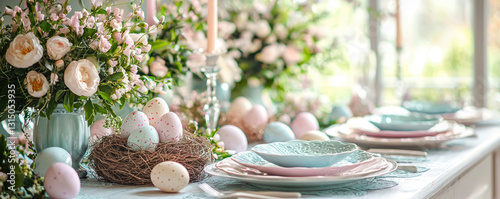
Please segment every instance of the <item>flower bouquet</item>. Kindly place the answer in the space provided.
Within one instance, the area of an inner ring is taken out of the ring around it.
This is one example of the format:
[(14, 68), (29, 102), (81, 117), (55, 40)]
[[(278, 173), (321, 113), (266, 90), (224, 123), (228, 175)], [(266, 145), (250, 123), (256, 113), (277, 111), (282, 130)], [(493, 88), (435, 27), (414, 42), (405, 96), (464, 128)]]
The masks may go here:
[[(123, 106), (128, 103), (145, 103), (153, 95), (147, 91), (153, 89), (157, 83), (161, 83), (164, 79), (138, 75), (139, 63), (145, 60), (147, 53), (151, 50), (151, 46), (148, 42), (149, 32), (153, 32), (158, 28), (154, 25), (150, 26), (143, 21), (144, 14), (140, 7), (132, 3), (132, 9), (130, 14), (124, 17), (123, 10), (109, 7), (110, 4), (101, 0), (92, 0), (92, 6), (90, 10), (77, 11), (71, 16), (67, 16), (71, 9), (67, 0), (61, 3), (54, 0), (29, 0), (24, 2), (25, 8), (15, 7), (6, 7), (1, 19), (0, 42), (0, 107), (2, 120), (12, 116), (12, 112), (18, 113), (32, 107), (36, 110), (35, 115), (49, 118), (60, 103), (69, 112), (83, 107), (87, 123), (91, 125), (98, 113), (106, 116), (109, 125), (119, 127), (121, 121), (111, 108), (115, 105)], [(10, 16), (11, 24), (4, 24), (3, 16)]]

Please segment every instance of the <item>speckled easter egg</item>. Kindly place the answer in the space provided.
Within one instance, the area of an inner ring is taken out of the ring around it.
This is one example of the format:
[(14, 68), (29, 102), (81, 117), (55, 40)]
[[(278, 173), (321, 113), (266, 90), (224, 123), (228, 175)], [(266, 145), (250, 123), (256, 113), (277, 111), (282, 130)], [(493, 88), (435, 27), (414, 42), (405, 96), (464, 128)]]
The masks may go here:
[(295, 136), (293, 132), (290, 127), (285, 124), (281, 122), (271, 122), (264, 130), (263, 136), (263, 140), (266, 142), (284, 142), (295, 139)]
[(330, 138), (324, 133), (320, 131), (314, 130), (310, 130), (312, 131), (308, 131), (303, 135), (299, 138), (300, 140), (311, 141), (315, 140), (322, 141), (330, 140)]
[(171, 112), (169, 112), (162, 116), (158, 122), (156, 123), (155, 127), (158, 133), (160, 142), (173, 141), (178, 141), (182, 139), (183, 131), (182, 124), (180, 119), (175, 113)]
[(80, 179), (76, 171), (70, 166), (64, 163), (55, 163), (48, 169), (46, 174), (44, 178), (44, 186), (47, 193), (51, 198), (71, 199), (76, 197), (80, 190), (80, 183), (81, 185)]
[(177, 192), (187, 186), (189, 182), (189, 174), (187, 170), (183, 165), (176, 162), (170, 161), (166, 161), (168, 162), (163, 162), (158, 164), (152, 169), (151, 174), (151, 180), (154, 186), (164, 192)]
[(123, 122), (122, 121), (121, 132), (121, 137), (124, 138), (128, 138), (132, 131), (133, 131), (138, 128), (145, 126), (150, 124), (149, 123), (148, 116), (144, 113), (140, 111), (134, 111), (127, 115), (127, 116)]
[(50, 147), (43, 150), (39, 153), (35, 159), (35, 164), (36, 166), (34, 170), (35, 174), (39, 175), (40, 176), (45, 176), (45, 175), (47, 171), (53, 164), (58, 163), (62, 163), (66, 164), (71, 167), (72, 165), (72, 161), (71, 156), (65, 149), (58, 147)]
[(238, 97), (231, 103), (229, 108), (227, 112), (227, 116), (228, 116), (230, 120), (239, 121), (246, 113), (252, 109), (252, 104), (247, 98), (243, 97), (239, 96), (241, 97)]
[(314, 130), (319, 130), (319, 125), (318, 121), (313, 114), (312, 114), (308, 112), (301, 112), (294, 118), (290, 126), (295, 135), (296, 138), (299, 138), (303, 136), (307, 131)]
[(148, 116), (150, 125), (153, 125), (160, 120), (160, 117), (169, 112), (169, 108), (168, 105), (165, 100), (159, 97), (155, 97), (149, 101), (148, 102), (144, 107), (143, 112)]
[(252, 109), (245, 114), (244, 118), (242, 118), (243, 124), (244, 125), (247, 127), (255, 128), (256, 127), (260, 127), (266, 125), (268, 121), (269, 117), (266, 109), (261, 105), (254, 105)]
[(233, 150), (237, 152), (241, 152), (246, 151), (248, 144), (247, 138), (243, 131), (239, 128), (233, 125), (225, 125), (219, 129), (217, 133), (220, 137), (220, 141), (224, 142), (224, 146), (225, 150)]
[(149, 125), (148, 125), (141, 127), (132, 131), (128, 139), (127, 144), (130, 147), (134, 150), (141, 150), (154, 151), (156, 147), (156, 146), (159, 142), (159, 138), (158, 134), (156, 130), (153, 126)]

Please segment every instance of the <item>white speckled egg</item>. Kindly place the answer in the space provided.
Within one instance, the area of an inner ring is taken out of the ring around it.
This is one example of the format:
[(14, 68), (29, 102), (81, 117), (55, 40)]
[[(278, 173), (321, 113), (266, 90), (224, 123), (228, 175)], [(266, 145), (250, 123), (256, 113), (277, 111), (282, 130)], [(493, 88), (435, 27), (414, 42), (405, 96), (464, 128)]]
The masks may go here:
[(155, 127), (158, 133), (160, 142), (173, 141), (178, 141), (182, 139), (183, 131), (182, 124), (180, 119), (175, 113), (171, 112), (169, 112), (162, 116), (159, 121), (158, 121), (154, 127)]
[(148, 116), (149, 120), (149, 124), (153, 125), (160, 120), (160, 117), (169, 112), (169, 109), (168, 105), (165, 100), (159, 97), (156, 97), (147, 102), (143, 110), (144, 113)]
[(45, 175), (47, 171), (53, 164), (58, 163), (63, 163), (69, 165), (71, 168), (72, 164), (72, 161), (71, 156), (65, 149), (58, 147), (50, 147), (43, 150), (39, 153), (35, 159), (35, 164), (36, 166), (34, 170), (35, 174), (39, 175), (40, 176), (45, 176)]
[(122, 121), (121, 132), (121, 137), (124, 138), (128, 138), (132, 131), (133, 131), (138, 128), (145, 126), (150, 124), (149, 123), (148, 116), (144, 113), (140, 111), (134, 111), (127, 115), (127, 116), (123, 122)]
[(271, 122), (264, 130), (263, 136), (263, 140), (266, 142), (284, 142), (295, 139), (295, 136), (293, 132), (290, 127), (285, 124), (281, 122)]
[(319, 125), (318, 121), (313, 114), (312, 114), (308, 112), (301, 112), (295, 117), (290, 126), (295, 135), (296, 138), (299, 138), (303, 136), (307, 131), (314, 130), (319, 130)]
[(261, 105), (254, 105), (252, 109), (245, 114), (244, 118), (242, 118), (243, 124), (244, 125), (247, 127), (254, 128), (263, 126), (267, 124), (269, 117), (267, 113), (267, 110)]
[(225, 150), (234, 150), (237, 152), (242, 152), (247, 150), (248, 143), (247, 138), (243, 131), (239, 128), (233, 125), (225, 125), (219, 129), (217, 133), (220, 137), (220, 141), (224, 142), (224, 146)]
[(46, 174), (44, 178), (44, 186), (47, 193), (51, 198), (71, 199), (76, 197), (80, 191), (80, 187), (81, 183), (78, 175), (76, 171), (70, 166), (66, 164), (62, 163), (55, 163), (48, 169)]
[(151, 180), (154, 186), (164, 192), (177, 192), (187, 186), (189, 182), (189, 174), (187, 170), (183, 165), (176, 162), (170, 161), (166, 161), (168, 162), (163, 162), (158, 164), (152, 169), (151, 174)]
[(230, 120), (239, 121), (246, 113), (252, 109), (252, 104), (247, 98), (243, 97), (239, 96), (241, 97), (237, 97), (231, 104), (227, 112), (227, 114)]
[(311, 141), (316, 140), (323, 141), (330, 140), (330, 139), (327, 135), (320, 131), (314, 130), (310, 130), (312, 131), (308, 131), (303, 135), (299, 138), (300, 140)]
[(130, 147), (135, 150), (141, 150), (154, 151), (156, 147), (156, 146), (159, 142), (159, 138), (158, 134), (156, 130), (153, 126), (149, 125), (148, 125), (141, 127), (132, 131), (128, 139), (127, 144)]

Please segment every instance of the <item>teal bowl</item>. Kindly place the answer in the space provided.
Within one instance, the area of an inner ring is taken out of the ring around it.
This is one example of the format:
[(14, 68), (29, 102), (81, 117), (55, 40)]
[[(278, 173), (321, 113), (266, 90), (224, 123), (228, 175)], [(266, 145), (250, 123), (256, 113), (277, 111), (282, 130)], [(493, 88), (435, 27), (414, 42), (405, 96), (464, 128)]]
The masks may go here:
[(294, 141), (282, 142), (277, 142), (266, 144), (261, 144), (254, 146), (251, 150), (267, 161), (282, 167), (327, 167), (331, 166), (347, 157), (352, 153), (358, 150), (358, 146), (352, 143), (346, 143), (344, 142), (331, 140), (327, 141), (312, 141), (292, 140)]
[(442, 121), (442, 117), (437, 115), (412, 114), (408, 115), (372, 115), (366, 116), (367, 120), (378, 128), (383, 131), (415, 131), (428, 130), (436, 125)]

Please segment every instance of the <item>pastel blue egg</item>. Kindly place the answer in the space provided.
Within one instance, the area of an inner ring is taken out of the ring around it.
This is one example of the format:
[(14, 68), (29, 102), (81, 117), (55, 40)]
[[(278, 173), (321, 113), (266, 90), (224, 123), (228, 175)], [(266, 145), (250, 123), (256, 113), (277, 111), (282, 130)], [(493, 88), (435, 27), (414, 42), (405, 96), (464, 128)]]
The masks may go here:
[(71, 156), (65, 149), (58, 147), (50, 147), (43, 150), (39, 153), (38, 154), (35, 159), (35, 168), (34, 170), (35, 174), (39, 175), (40, 176), (44, 176), (48, 169), (55, 163), (64, 163), (70, 166), (72, 166), (72, 161)]
[(159, 142), (159, 136), (156, 130), (153, 126), (149, 125), (145, 125), (132, 131), (127, 141), (127, 145), (134, 150), (144, 150), (149, 151), (151, 152), (155, 150), (156, 146)]
[(348, 118), (352, 117), (353, 115), (349, 107), (345, 106), (334, 106), (330, 114), (330, 121), (335, 121), (343, 117)]
[(295, 135), (289, 126), (281, 122), (271, 122), (264, 130), (263, 136), (263, 140), (266, 142), (282, 142), (289, 141), (295, 139)]

